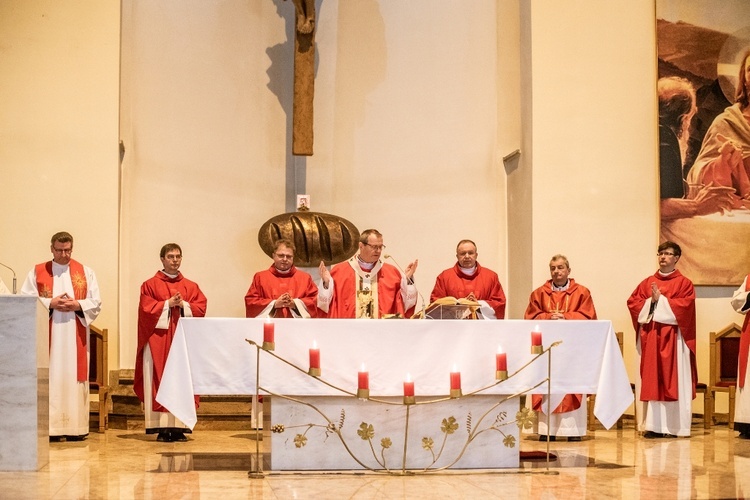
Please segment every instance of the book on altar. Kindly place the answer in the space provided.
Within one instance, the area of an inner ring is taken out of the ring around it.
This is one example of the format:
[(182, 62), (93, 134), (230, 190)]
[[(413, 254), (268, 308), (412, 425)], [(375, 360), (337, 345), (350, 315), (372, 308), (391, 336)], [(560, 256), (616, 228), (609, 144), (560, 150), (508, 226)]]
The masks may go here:
[(483, 319), (480, 310), (481, 306), (478, 302), (465, 299), (458, 299), (454, 297), (443, 297), (435, 301), (426, 307), (418, 316), (425, 319)]

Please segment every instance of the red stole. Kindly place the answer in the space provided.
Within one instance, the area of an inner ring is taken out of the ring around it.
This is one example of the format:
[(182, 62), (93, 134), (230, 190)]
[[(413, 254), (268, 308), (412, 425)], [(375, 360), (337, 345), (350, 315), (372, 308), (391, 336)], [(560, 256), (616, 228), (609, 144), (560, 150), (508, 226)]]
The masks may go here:
[[(741, 333), (739, 355), (739, 363), (738, 386), (743, 389), (746, 376), (748, 361), (748, 357), (750, 353), (750, 313), (746, 314)], [(750, 291), (750, 274), (746, 279), (746, 291)]]
[[(84, 382), (88, 380), (88, 366), (86, 349), (87, 341), (87, 328), (76, 315), (75, 321), (76, 327), (77, 369), (77, 381)], [(39, 296), (45, 298), (52, 298), (53, 283), (52, 266), (52, 261), (36, 265), (35, 271)], [(84, 270), (82, 264), (76, 261), (71, 259), (69, 263), (69, 272), (74, 291), (74, 298), (79, 301), (85, 299), (87, 295), (87, 282)], [(49, 325), (50, 346), (51, 346), (52, 324), (52, 317), (50, 314)]]

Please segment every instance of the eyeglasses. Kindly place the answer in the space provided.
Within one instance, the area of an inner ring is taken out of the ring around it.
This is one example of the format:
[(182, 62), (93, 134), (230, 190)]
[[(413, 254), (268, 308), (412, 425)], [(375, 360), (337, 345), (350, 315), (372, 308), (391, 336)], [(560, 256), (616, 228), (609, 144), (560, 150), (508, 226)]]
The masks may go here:
[(386, 245), (375, 245), (367, 243), (365, 243), (365, 245), (370, 247), (374, 250), (377, 251), (381, 251), (385, 249), (386, 247)]
[(675, 256), (676, 254), (671, 252), (663, 251), (659, 252), (658, 252), (657, 256)]

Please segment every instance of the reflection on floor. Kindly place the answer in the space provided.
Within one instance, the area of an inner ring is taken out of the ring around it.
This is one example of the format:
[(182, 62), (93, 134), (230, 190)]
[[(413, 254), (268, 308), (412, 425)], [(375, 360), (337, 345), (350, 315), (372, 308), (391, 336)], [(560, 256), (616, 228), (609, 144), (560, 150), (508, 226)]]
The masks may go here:
[[(160, 443), (140, 432), (111, 430), (103, 434), (92, 433), (85, 442), (50, 443), (50, 464), (37, 472), (0, 472), (0, 497), (17, 499), (36, 498), (70, 499), (75, 498), (219, 498), (226, 499), (262, 496), (270, 498), (473, 498), (540, 498), (738, 498), (750, 496), (750, 440), (739, 440), (736, 433), (720, 426), (707, 431), (694, 425), (692, 438), (646, 440), (637, 436), (632, 427), (620, 430), (599, 430), (581, 442), (550, 442), (550, 450), (557, 458), (548, 464), (542, 457), (524, 460), (519, 469), (483, 471), (450, 471), (437, 474), (409, 476), (388, 476), (376, 473), (296, 473), (267, 471), (268, 456), (263, 454), (265, 474), (262, 478), (248, 478), (248, 470), (254, 467), (256, 450), (262, 453), (271, 439), (256, 441), (253, 434), (240, 431), (204, 431), (191, 434), (187, 443)], [(544, 452), (547, 444), (528, 437), (521, 440), (520, 449), (526, 452)]]

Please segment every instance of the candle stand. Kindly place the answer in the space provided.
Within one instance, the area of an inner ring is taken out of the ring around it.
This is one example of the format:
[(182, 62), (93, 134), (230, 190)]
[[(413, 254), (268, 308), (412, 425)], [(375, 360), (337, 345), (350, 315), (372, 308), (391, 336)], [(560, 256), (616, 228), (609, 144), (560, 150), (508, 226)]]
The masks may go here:
[[(309, 432), (319, 428), (323, 433), (322, 440), (334, 436), (355, 463), (364, 469), (376, 473), (395, 475), (410, 475), (435, 473), (449, 469), (459, 462), (469, 447), (481, 436), (486, 440), (497, 434), (502, 446), (513, 449), (517, 446), (516, 439), (506, 428), (514, 424), (519, 430), (531, 427), (536, 418), (535, 413), (527, 408), (520, 409), (511, 418), (501, 406), (509, 400), (524, 395), (545, 384), (547, 388), (547, 415), (550, 415), (551, 362), (553, 349), (562, 342), (556, 342), (545, 348), (538, 346), (540, 351), (516, 371), (497, 370), (493, 381), (464, 394), (461, 388), (452, 388), (447, 396), (428, 399), (405, 394), (403, 398), (371, 398), (369, 389), (360, 388), (353, 392), (330, 383), (321, 377), (320, 370), (308, 370), (290, 362), (250, 339), (245, 340), (256, 349), (256, 398), (261, 393), (307, 407), (321, 419), (319, 423), (313, 422), (297, 425), (276, 422), (270, 429), (275, 433), (294, 432), (293, 442), (296, 449), (303, 449), (314, 435)], [(343, 431), (347, 422), (345, 409), (341, 409), (338, 415), (333, 416), (310, 402), (287, 395), (275, 393), (263, 387), (261, 380), (260, 359), (262, 352), (264, 356), (271, 356), (300, 372), (300, 376), (311, 376), (318, 382), (334, 389), (343, 396), (358, 399), (361, 405), (384, 405), (404, 407), (403, 438), (403, 450), (400, 454), (393, 449), (392, 439), (387, 435), (376, 440), (377, 429), (371, 422), (361, 421), (353, 438), (351, 431), (345, 435)], [(441, 435), (422, 437), (421, 444), (424, 456), (419, 466), (407, 465), (407, 455), (411, 409), (426, 405), (434, 405), (452, 400), (457, 404), (469, 398), (482, 396), (488, 403), (482, 413), (473, 415), (470, 411), (465, 418), (465, 434), (458, 433), (460, 425), (455, 416), (445, 416), (438, 427)], [(545, 355), (547, 359), (546, 377), (534, 386), (513, 394), (492, 396), (484, 392), (512, 378)], [(253, 470), (247, 474), (252, 478), (265, 477), (260, 450), (256, 440), (256, 457)], [(558, 474), (550, 469), (549, 440), (546, 451), (546, 468), (499, 472), (504, 473), (535, 473)], [(354, 449), (352, 439), (365, 441), (370, 455), (367, 459)], [(454, 455), (444, 456), (449, 448), (453, 451)], [(375, 461), (377, 466), (365, 463)], [(257, 414), (255, 406), (252, 413)], [(450, 441), (451, 446), (445, 446)]]

